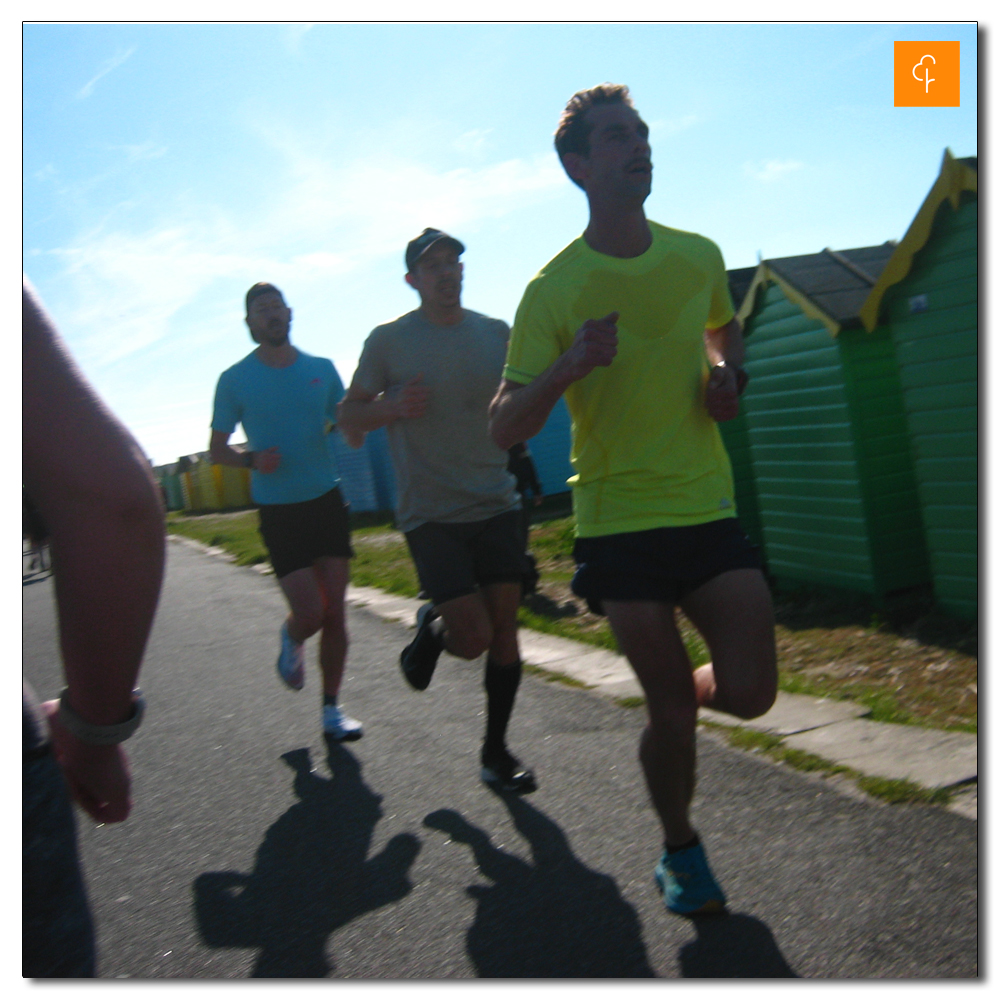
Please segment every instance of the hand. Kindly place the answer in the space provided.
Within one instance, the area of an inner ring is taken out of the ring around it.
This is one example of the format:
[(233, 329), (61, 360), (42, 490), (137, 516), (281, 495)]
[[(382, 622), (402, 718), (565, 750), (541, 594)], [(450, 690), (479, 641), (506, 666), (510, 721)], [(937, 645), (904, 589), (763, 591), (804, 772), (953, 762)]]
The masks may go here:
[(266, 475), (272, 473), (279, 467), (281, 459), (280, 453), (278, 447), (274, 446), (265, 450), (259, 451), (254, 453), (253, 469)]
[(587, 319), (575, 334), (573, 343), (562, 359), (566, 367), (566, 373), (572, 383), (583, 378), (597, 366), (609, 367), (617, 353), (617, 321), (620, 313), (615, 311), (600, 319)]
[(739, 400), (736, 371), (728, 366), (713, 366), (705, 390), (705, 405), (711, 417), (718, 422), (735, 419), (739, 414)]
[(43, 703), (42, 708), (47, 716), (55, 758), (62, 770), (73, 799), (98, 823), (114, 823), (124, 821), (131, 811), (130, 778), (127, 757), (120, 745), (99, 746), (83, 743), (64, 728), (58, 719), (59, 701), (54, 700)]
[(431, 391), (425, 386), (421, 384), (423, 374), (418, 374), (402, 385), (392, 390), (389, 398), (391, 410), (394, 419), (402, 418), (407, 419), (419, 418), (425, 413)]

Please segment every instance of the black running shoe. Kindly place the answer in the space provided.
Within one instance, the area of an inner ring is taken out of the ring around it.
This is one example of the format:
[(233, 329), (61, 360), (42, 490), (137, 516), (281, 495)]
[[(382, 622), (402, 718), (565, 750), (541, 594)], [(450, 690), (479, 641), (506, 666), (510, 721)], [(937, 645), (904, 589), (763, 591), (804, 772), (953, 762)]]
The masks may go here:
[(425, 690), (429, 684), (436, 666), (437, 661), (444, 647), (443, 639), (430, 628), (431, 622), (438, 616), (431, 602), (421, 607), (417, 613), (416, 619), (417, 629), (415, 638), (400, 654), (400, 664), (404, 677), (413, 688), (420, 691)]
[(498, 750), (483, 749), (481, 759), (482, 764), (481, 778), (484, 782), (505, 792), (526, 793), (535, 791), (537, 786), (534, 776), (531, 771), (526, 768), (503, 746)]

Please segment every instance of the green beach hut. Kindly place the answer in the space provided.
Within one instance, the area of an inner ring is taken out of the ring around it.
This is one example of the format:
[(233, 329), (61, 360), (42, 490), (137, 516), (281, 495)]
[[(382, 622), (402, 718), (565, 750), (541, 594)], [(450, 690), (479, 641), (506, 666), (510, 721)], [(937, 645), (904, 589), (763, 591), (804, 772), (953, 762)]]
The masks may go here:
[[(731, 463), (734, 482), (734, 496), (738, 519), (748, 538), (764, 552), (764, 548), (756, 486), (745, 407), (741, 407), (740, 415), (734, 420), (722, 422), (718, 426)], [(756, 273), (756, 267), (727, 270), (729, 289), (733, 303), (738, 307), (743, 301)]]
[(757, 511), (768, 569), (779, 586), (817, 584), (868, 594), (879, 600), (890, 592), (929, 582), (929, 569), (900, 380), (891, 336), (884, 329), (868, 333), (858, 315), (896, 248), (890, 244), (761, 261), (737, 312), (744, 325), (749, 385), (741, 401), (756, 491)]
[(957, 159), (946, 149), (937, 179), (858, 313), (867, 331), (887, 331), (895, 346), (936, 599), (943, 609), (959, 617), (974, 619), (978, 612), (978, 305), (978, 166), (976, 157)]

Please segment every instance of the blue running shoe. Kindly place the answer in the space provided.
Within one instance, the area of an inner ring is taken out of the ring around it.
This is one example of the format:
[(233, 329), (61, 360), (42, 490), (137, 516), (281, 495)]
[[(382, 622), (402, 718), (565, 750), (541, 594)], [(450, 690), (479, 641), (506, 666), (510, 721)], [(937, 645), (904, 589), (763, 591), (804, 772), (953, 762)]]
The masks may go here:
[(281, 627), (280, 638), (281, 644), (279, 656), (277, 662), (277, 673), (285, 685), (294, 690), (301, 690), (304, 685), (304, 644), (292, 640), (287, 631), (287, 621)]
[(708, 866), (702, 845), (698, 845), (670, 854), (665, 849), (655, 869), (654, 875), (663, 895), (667, 909), (676, 914), (687, 916), (721, 913), (725, 910), (726, 897), (716, 882)]

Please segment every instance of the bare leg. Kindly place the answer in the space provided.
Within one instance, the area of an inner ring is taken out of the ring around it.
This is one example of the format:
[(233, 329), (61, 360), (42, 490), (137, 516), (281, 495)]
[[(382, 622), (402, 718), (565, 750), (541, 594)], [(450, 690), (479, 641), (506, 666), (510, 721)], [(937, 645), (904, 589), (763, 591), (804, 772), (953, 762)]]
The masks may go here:
[(619, 644), (636, 673), (645, 693), (648, 721), (640, 742), (640, 760), (653, 805), (661, 821), (667, 844), (683, 845), (695, 836), (688, 814), (694, 788), (695, 764), (695, 731), (697, 706), (691, 665), (676, 625), (673, 605), (658, 601), (605, 601), (604, 606)]
[(490, 647), (493, 641), (493, 626), (490, 613), (481, 591), (445, 601), (435, 609), (444, 622), (444, 637), (445, 647), (452, 655), (469, 660), (475, 659)]
[(289, 636), (294, 642), (304, 642), (322, 628), (325, 609), (324, 596), (315, 573), (311, 566), (291, 572), (278, 580), (290, 609), (287, 624)]
[(521, 583), (499, 583), (482, 587), (481, 593), (490, 619), (492, 634), (492, 639), (488, 648), (489, 660), (499, 665), (507, 665), (519, 661), (520, 657), (517, 636), (517, 610), (520, 602), (521, 592)]
[(748, 719), (762, 715), (773, 705), (777, 689), (777, 676), (773, 610), (770, 593), (762, 573), (753, 569), (738, 569), (721, 574), (687, 596), (682, 603), (682, 609), (706, 640), (713, 661), (697, 669), (694, 674), (698, 704)]
[(314, 563), (313, 569), (324, 597), (324, 610), (320, 646), (320, 662), (325, 694), (336, 696), (341, 686), (348, 645), (345, 616), (344, 596), (349, 578), (349, 559), (341, 557), (322, 557)]

